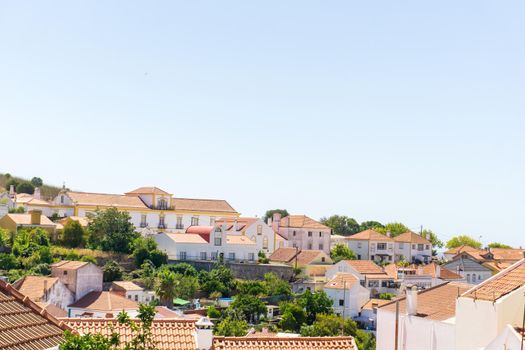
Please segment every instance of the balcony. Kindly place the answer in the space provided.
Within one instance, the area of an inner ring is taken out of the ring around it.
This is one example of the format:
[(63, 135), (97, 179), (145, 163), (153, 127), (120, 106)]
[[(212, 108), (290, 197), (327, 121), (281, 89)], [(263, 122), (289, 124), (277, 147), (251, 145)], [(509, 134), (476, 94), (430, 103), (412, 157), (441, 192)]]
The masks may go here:
[(182, 224), (176, 224), (176, 227), (175, 228), (180, 230), (184, 229), (184, 225)]
[(157, 227), (159, 229), (165, 229), (167, 228), (165, 223), (159, 223)]

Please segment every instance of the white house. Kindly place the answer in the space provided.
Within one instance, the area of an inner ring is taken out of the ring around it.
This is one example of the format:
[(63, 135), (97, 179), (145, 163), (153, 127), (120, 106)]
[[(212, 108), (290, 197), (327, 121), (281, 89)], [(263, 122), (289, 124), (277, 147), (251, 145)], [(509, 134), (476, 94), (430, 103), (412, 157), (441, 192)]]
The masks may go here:
[(153, 291), (148, 291), (133, 282), (129, 281), (113, 281), (110, 291), (116, 294), (139, 303), (149, 303), (155, 299), (155, 295)]
[(134, 318), (138, 316), (139, 303), (111, 292), (104, 291), (102, 292), (90, 292), (72, 304), (67, 307), (68, 317), (73, 318), (83, 317), (98, 318), (113, 318), (117, 317), (119, 313), (123, 311), (127, 312), (130, 317)]
[(517, 332), (521, 329), (517, 328), (507, 324), (503, 331), (493, 341), (483, 348), (483, 350), (499, 350), (503, 349), (508, 350), (521, 350), (525, 348), (524, 340), (524, 334), (519, 334), (524, 332), (522, 329), (520, 333)]
[(272, 227), (274, 231), (278, 233), (287, 240), (288, 247), (297, 248), (304, 250), (321, 250), (328, 254), (330, 253), (331, 245), (331, 229), (317, 221), (305, 215), (292, 215), (282, 218), (279, 213), (275, 213), (269, 223)]
[(102, 291), (103, 283), (103, 273), (101, 269), (92, 263), (77, 261), (61, 261), (51, 265), (51, 276), (57, 278), (73, 293), (75, 302), (90, 292), (95, 291)]
[(416, 263), (430, 263), (432, 259), (432, 242), (413, 232), (409, 231), (393, 238), (395, 243), (394, 249), (395, 255), (395, 261), (406, 261)]
[(371, 260), (381, 262), (390, 262), (394, 261), (394, 241), (391, 237), (382, 234), (372, 229), (370, 229), (358, 233), (348, 237), (346, 239), (348, 246), (357, 256), (358, 260)]
[(65, 311), (68, 305), (74, 301), (74, 295), (57, 277), (37, 276), (25, 276), (12, 285), (24, 295), (30, 298), (32, 301), (40, 303), (50, 303)]
[(443, 265), (443, 267), (451, 271), (455, 272), (463, 277), (467, 283), (476, 284), (480, 283), (489, 278), (493, 275), (493, 271), (489, 268), (485, 266), (481, 263), (476, 261), (468, 255), (462, 253), (454, 258), (455, 259)]
[(350, 273), (337, 273), (324, 285), (324, 291), (333, 302), (333, 308), (335, 313), (346, 318), (350, 318), (358, 316), (363, 306), (367, 303), (370, 298), (370, 291), (362, 286), (361, 285), (357, 277)]

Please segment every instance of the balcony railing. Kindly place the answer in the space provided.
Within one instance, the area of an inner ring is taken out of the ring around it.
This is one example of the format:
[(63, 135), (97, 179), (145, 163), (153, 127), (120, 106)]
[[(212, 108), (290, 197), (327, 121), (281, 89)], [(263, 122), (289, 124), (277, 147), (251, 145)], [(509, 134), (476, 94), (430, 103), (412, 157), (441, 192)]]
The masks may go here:
[(159, 223), (157, 227), (159, 229), (166, 229), (166, 224), (162, 223)]
[(182, 224), (176, 224), (176, 227), (174, 228), (179, 229), (184, 229), (184, 225)]

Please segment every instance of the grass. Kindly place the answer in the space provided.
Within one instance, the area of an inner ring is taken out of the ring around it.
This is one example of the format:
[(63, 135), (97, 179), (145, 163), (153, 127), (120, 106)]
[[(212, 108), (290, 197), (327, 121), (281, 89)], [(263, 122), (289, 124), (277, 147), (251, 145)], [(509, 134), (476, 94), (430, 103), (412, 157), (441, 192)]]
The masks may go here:
[[(42, 197), (49, 200), (54, 198), (57, 196), (61, 189), (61, 187), (50, 185), (44, 183), (42, 187), (40, 188)], [(0, 190), (4, 191), (9, 190), (6, 185), (6, 184), (10, 179), (14, 179), (20, 182), (26, 181), (30, 183), (30, 179), (27, 179), (15, 176), (11, 176), (10, 178), (5, 176), (5, 174), (0, 174)]]

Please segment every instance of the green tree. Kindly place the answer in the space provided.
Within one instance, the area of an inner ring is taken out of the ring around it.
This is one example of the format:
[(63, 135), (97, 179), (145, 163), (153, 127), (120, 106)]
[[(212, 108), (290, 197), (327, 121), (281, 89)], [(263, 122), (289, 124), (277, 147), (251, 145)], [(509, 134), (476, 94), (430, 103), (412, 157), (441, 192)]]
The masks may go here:
[(263, 219), (267, 224), (269, 218), (273, 218), (273, 214), (276, 213), (282, 214), (281, 215), (281, 217), (285, 217), (290, 215), (286, 209), (270, 209), (272, 210), (267, 210), (263, 218)]
[(173, 306), (173, 300), (175, 297), (177, 292), (176, 289), (176, 281), (177, 275), (171, 271), (165, 269), (161, 269), (157, 275), (157, 279), (155, 289), (157, 295), (160, 299), (161, 303), (166, 306), (171, 307)]
[(221, 313), (216, 307), (212, 305), (208, 307), (207, 311), (207, 315), (208, 317), (213, 319), (217, 319), (221, 317)]
[(41, 178), (37, 177), (33, 177), (31, 180), (31, 184), (35, 187), (41, 187), (43, 184), (43, 180)]
[(0, 270), (6, 270), (6, 271), (19, 268), (19, 264), (15, 256), (11, 254), (1, 253), (0, 254)]
[(355, 219), (342, 215), (333, 215), (328, 218), (324, 217), (320, 219), (321, 223), (331, 228), (333, 234), (343, 235), (345, 236), (354, 234), (360, 232), (360, 226)]
[(5, 189), (9, 191), (11, 186), (14, 186), (15, 192), (18, 185), (19, 185), (19, 181), (13, 178), (10, 178), (6, 183), (5, 187), (7, 188)]
[(264, 285), (267, 292), (267, 295), (272, 296), (288, 296), (292, 294), (290, 283), (287, 281), (280, 278), (274, 273), (269, 272), (264, 275)]
[(382, 293), (379, 295), (379, 299), (390, 300), (392, 300), (396, 295), (392, 293)]
[(450, 249), (458, 247), (465, 245), (480, 249), (481, 249), (482, 245), (482, 243), (467, 235), (460, 235), (452, 238), (446, 243), (446, 248)]
[(281, 302), (279, 305), (279, 309), (282, 316), (279, 325), (280, 328), (286, 331), (296, 332), (299, 331), (302, 325), (305, 324), (307, 318), (307, 314), (303, 307), (296, 303), (288, 302)]
[(403, 224), (398, 222), (394, 222), (392, 223), (388, 223), (383, 227), (379, 227), (373, 228), (378, 232), (383, 234), (387, 234), (389, 231), (391, 235), (391, 237), (395, 237), (401, 234), (410, 231), (408, 230), (410, 229)]
[(245, 320), (241, 319), (236, 319), (228, 317), (217, 324), (214, 330), (214, 334), (222, 336), (234, 336), (238, 337), (246, 335), (248, 330), (248, 324)]
[(93, 248), (99, 248), (106, 251), (113, 251), (117, 252), (130, 253), (131, 251), (133, 241), (140, 235), (134, 231), (134, 226), (131, 222), (130, 215), (126, 212), (121, 212), (114, 208), (110, 208), (106, 210), (97, 210), (97, 211), (93, 219), (89, 222), (88, 227), (89, 238), (88, 241)]
[(7, 251), (11, 248), (12, 244), (12, 237), (8, 230), (1, 228), (0, 229), (0, 251)]
[(219, 292), (224, 296), (229, 296), (236, 286), (236, 282), (232, 272), (229, 268), (222, 264), (216, 264), (214, 268), (209, 272), (202, 270), (199, 274), (199, 281), (201, 286), (203, 290), (209, 293), (215, 292), (215, 291)]
[(512, 247), (508, 245), (502, 243), (494, 242), (487, 245), (488, 248), (500, 248), (511, 249)]
[(421, 236), (431, 242), (433, 247), (441, 248), (445, 245), (444, 244), (433, 231), (426, 229), (421, 232)]
[(317, 337), (323, 337), (338, 336), (342, 333), (347, 336), (356, 334), (357, 328), (356, 322), (350, 319), (345, 320), (340, 316), (333, 314), (321, 314), (316, 315), (315, 321), (312, 324), (301, 327), (300, 332), (302, 336)]
[(306, 323), (310, 325), (315, 321), (317, 314), (329, 314), (333, 313), (332, 305), (333, 305), (332, 301), (327, 295), (324, 291), (316, 291), (312, 293), (307, 289), (298, 299), (298, 304), (304, 308), (306, 312), (307, 316)]
[(82, 227), (78, 221), (72, 220), (67, 220), (67, 222), (65, 223), (62, 235), (62, 242), (64, 246), (71, 247), (78, 247), (82, 245), (84, 235), (84, 231)]
[(104, 265), (103, 270), (103, 278), (105, 282), (110, 282), (114, 281), (119, 280), (122, 278), (123, 272), (121, 267), (117, 262), (113, 260), (110, 260)]
[(171, 264), (167, 266), (168, 269), (173, 272), (177, 274), (180, 274), (186, 276), (191, 276), (198, 277), (199, 275), (198, 271), (191, 265), (187, 263), (179, 263), (175, 264)]
[(175, 296), (184, 299), (192, 299), (197, 291), (199, 287), (198, 278), (194, 276), (187, 276), (179, 274), (175, 274), (176, 281), (175, 286)]
[(365, 221), (360, 224), (360, 231), (364, 231), (370, 229), (383, 228), (384, 226), (384, 225), (377, 221), (372, 221), (372, 220), (370, 221)]
[(155, 276), (156, 274), (155, 267), (151, 261), (147, 260), (146, 261), (145, 260), (141, 266), (141, 268), (139, 274), (146, 289), (153, 289), (155, 285)]
[(357, 258), (355, 254), (347, 245), (343, 244), (337, 244), (331, 249), (330, 256), (334, 263), (336, 263), (342, 260), (354, 260)]
[(138, 237), (133, 242), (133, 252), (132, 254), (134, 258), (136, 266), (141, 266), (145, 260), (149, 260), (157, 267), (167, 263), (168, 259), (167, 254), (157, 249), (157, 244), (153, 238), (149, 237), (148, 238)]
[(241, 295), (246, 295), (258, 296), (260, 297), (268, 295), (268, 291), (264, 282), (260, 281), (252, 280), (245, 280), (247, 281), (242, 281), (237, 283), (237, 287)]
[(229, 307), (229, 309), (235, 312), (240, 318), (243, 317), (246, 321), (250, 322), (257, 321), (260, 315), (266, 315), (267, 310), (265, 305), (257, 296), (249, 295), (239, 294), (234, 300)]
[(35, 189), (35, 187), (29, 182), (25, 181), (20, 183), (16, 186), (16, 192), (18, 193), (22, 193), (33, 194)]

